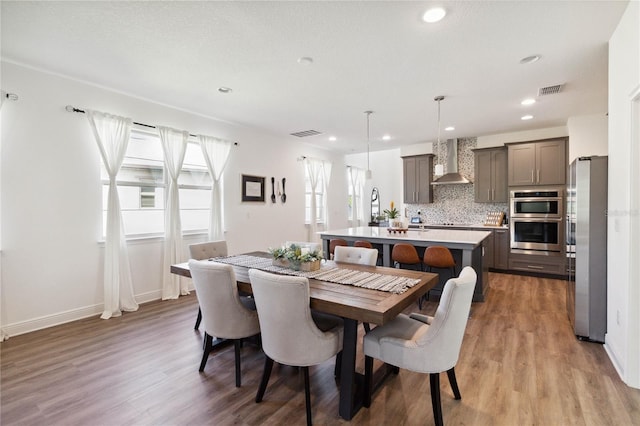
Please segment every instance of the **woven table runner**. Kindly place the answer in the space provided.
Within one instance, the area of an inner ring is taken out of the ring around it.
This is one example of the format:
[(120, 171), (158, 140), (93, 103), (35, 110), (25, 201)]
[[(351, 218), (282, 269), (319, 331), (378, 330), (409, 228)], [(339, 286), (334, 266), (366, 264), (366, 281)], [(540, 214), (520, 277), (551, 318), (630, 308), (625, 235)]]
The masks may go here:
[(334, 261), (323, 261), (319, 270), (313, 271), (299, 271), (273, 265), (271, 258), (267, 258), (248, 255), (235, 255), (237, 256), (219, 257), (210, 260), (235, 266), (257, 269), (280, 274), (298, 276), (330, 282), (383, 291), (397, 294), (401, 294), (420, 282), (419, 279), (361, 271), (344, 268), (338, 268)]

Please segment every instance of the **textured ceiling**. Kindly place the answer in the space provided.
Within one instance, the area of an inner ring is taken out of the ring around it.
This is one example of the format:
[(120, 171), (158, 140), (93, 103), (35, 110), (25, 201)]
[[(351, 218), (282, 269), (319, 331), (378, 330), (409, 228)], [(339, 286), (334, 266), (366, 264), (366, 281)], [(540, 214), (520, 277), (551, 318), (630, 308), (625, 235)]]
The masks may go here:
[[(142, 97), (220, 119), (261, 128), (285, 139), (298, 140), (289, 133), (313, 129), (323, 134), (299, 140), (326, 148), (346, 152), (366, 150), (366, 110), (371, 110), (371, 149), (436, 140), (437, 134), (437, 104), (432, 98), (443, 94), (442, 126), (455, 125), (456, 131), (443, 133), (443, 137), (465, 137), (564, 125), (570, 116), (607, 113), (607, 42), (628, 3), (624, 1), (443, 1), (449, 15), (436, 25), (421, 22), (421, 14), (435, 2), (186, 2), (77, 2), (57, 1), (35, 2), (3, 0), (1, 4), (1, 49), (2, 59), (52, 71)], [(536, 97), (539, 88), (564, 83), (562, 93), (540, 97), (535, 105), (526, 108), (519, 104), (524, 97)], [(518, 61), (532, 54), (542, 55), (539, 61), (523, 66)], [(296, 60), (303, 56), (313, 57), (312, 65), (300, 65)], [(226, 96), (216, 91), (221, 85), (234, 89)], [(519, 120), (526, 112), (535, 116), (531, 121)], [(392, 137), (387, 143), (380, 140), (385, 132)], [(338, 138), (330, 143), (329, 134)]]

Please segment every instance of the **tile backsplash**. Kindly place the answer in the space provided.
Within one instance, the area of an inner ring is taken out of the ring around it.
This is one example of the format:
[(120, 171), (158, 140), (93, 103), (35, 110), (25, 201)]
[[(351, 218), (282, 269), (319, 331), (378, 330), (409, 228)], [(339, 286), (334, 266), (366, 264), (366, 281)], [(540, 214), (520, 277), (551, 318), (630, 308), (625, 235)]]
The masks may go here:
[[(474, 203), (474, 184), (453, 184), (451, 185), (437, 185), (433, 186), (434, 192), (433, 203), (427, 204), (409, 204), (405, 205), (407, 217), (414, 217), (419, 215), (424, 223), (429, 224), (454, 223), (461, 224), (480, 224), (484, 223), (488, 211), (503, 211), (508, 214), (508, 203)], [(459, 138), (458, 143), (458, 171), (470, 180), (474, 181), (474, 154), (472, 150), (476, 145), (476, 138)], [(437, 162), (437, 156), (434, 161)]]

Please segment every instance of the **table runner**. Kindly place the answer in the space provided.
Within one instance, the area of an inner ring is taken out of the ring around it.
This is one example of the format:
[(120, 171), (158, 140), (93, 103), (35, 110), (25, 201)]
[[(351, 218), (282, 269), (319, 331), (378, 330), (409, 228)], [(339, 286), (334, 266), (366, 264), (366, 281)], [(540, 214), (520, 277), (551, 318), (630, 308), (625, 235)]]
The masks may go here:
[(209, 260), (232, 265), (263, 270), (280, 274), (298, 276), (330, 282), (383, 291), (397, 294), (401, 294), (420, 282), (420, 279), (416, 279), (405, 277), (362, 271), (354, 270), (346, 268), (338, 268), (334, 262), (328, 260), (322, 261), (320, 269), (315, 271), (299, 271), (273, 265), (271, 258), (247, 255), (236, 255), (234, 256), (220, 257), (209, 259)]

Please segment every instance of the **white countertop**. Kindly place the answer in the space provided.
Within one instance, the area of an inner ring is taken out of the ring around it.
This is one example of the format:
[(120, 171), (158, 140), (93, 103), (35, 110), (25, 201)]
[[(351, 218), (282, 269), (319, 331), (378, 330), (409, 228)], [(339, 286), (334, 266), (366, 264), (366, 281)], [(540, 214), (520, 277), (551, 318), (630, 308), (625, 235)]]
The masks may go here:
[(390, 233), (385, 227), (355, 227), (321, 232), (318, 234), (323, 235), (339, 237), (360, 237), (364, 239), (369, 239), (376, 238), (381, 239), (414, 241), (435, 242), (457, 244), (465, 244), (478, 245), (491, 234), (489, 231), (450, 229), (423, 229), (425, 230), (411, 229), (402, 233)]

